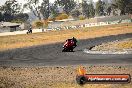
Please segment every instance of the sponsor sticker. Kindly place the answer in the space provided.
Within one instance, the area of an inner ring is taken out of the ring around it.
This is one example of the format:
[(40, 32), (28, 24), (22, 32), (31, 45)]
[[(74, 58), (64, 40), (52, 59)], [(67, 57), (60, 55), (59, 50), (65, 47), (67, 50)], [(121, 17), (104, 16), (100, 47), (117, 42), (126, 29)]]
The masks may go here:
[(78, 84), (93, 83), (130, 83), (131, 82), (131, 78), (130, 74), (86, 74), (86, 72), (84, 68), (79, 68), (79, 73), (76, 78), (76, 80)]

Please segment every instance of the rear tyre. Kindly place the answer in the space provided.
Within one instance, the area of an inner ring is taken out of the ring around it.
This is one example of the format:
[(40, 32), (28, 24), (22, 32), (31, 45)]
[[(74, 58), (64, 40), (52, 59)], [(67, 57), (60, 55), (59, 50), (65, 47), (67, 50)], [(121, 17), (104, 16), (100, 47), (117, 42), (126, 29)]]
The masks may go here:
[(73, 52), (73, 49), (69, 50), (72, 52)]
[(65, 52), (64, 48), (62, 51), (63, 52)]
[(73, 52), (74, 47), (72, 47), (71, 46), (70, 51)]
[(66, 52), (66, 50), (67, 49), (63, 48), (62, 52)]
[(27, 33), (28, 35), (28, 32)]

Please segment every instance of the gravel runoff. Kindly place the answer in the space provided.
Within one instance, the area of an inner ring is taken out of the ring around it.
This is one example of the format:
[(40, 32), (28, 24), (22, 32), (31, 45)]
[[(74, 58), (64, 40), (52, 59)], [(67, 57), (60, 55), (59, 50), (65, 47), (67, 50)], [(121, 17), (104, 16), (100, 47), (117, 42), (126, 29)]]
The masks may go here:
[(90, 54), (132, 54), (132, 48), (131, 47), (122, 49), (120, 49), (114, 45), (118, 45), (119, 43), (123, 43), (129, 41), (131, 41), (132, 39), (132, 38), (127, 38), (129, 39), (118, 40), (111, 42), (106, 43), (99, 45), (97, 45), (93, 47), (90, 48), (92, 49), (84, 49), (83, 52)]
[(84, 49), (84, 52), (90, 54), (132, 54), (132, 49), (124, 49), (121, 51), (115, 51), (117, 50), (109, 51), (98, 51), (94, 50)]

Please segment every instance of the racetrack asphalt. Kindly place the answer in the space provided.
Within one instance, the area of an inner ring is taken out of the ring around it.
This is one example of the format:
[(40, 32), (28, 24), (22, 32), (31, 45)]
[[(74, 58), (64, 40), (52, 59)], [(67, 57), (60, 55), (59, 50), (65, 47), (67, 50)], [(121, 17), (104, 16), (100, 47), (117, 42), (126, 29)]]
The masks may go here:
[(97, 64), (97, 65), (100, 64), (100, 65), (107, 64), (114, 64), (114, 65), (118, 64), (122, 65), (123, 64), (128, 64), (132, 65), (132, 54), (126, 54), (128, 55), (123, 54), (121, 55), (107, 54), (103, 55), (99, 54), (87, 54), (82, 51), (86, 48), (89, 48), (93, 46), (98, 45), (102, 43), (111, 42), (111, 41), (120, 40), (127, 38), (132, 38), (132, 33), (127, 33), (129, 34), (124, 34), (107, 36), (103, 37), (88, 39), (79, 40), (77, 45), (79, 45), (73, 50), (76, 52), (62, 52), (62, 48), (63, 44), (65, 41), (65, 39), (63, 43), (58, 43), (46, 45), (42, 45), (34, 46), (26, 48), (22, 48), (11, 50), (5, 51), (1, 51), (0, 54), (0, 66), (59, 66), (76, 65), (85, 65), (90, 64), (88, 65)]

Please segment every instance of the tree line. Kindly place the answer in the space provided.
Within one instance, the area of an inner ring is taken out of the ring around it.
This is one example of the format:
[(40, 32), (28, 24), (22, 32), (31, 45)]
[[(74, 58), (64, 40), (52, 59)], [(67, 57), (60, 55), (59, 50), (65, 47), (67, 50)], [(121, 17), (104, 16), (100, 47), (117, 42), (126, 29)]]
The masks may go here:
[(22, 12), (21, 6), (17, 1), (13, 0), (12, 1), (8, 0), (10, 1), (6, 1), (4, 5), (0, 6), (0, 21), (3, 21), (14, 22), (12, 21), (17, 22), (24, 22), (29, 18), (28, 14)]
[[(60, 13), (58, 8), (62, 7), (64, 14), (65, 12), (68, 16), (70, 15), (75, 18), (77, 18), (81, 15), (82, 15), (86, 18), (91, 18), (97, 16), (108, 16), (112, 13), (114, 15), (118, 15), (118, 12), (119, 14), (119, 15), (132, 14), (132, 10), (130, 9), (129, 5), (131, 2), (131, 0), (112, 0), (115, 2), (113, 3), (105, 3), (104, 1), (100, 0), (98, 0), (94, 6), (94, 3), (92, 2), (88, 2), (84, 0), (83, 1), (82, 3), (78, 3), (74, 1), (76, 0), (55, 0), (55, 2), (54, 3), (50, 3), (49, 0), (43, 0), (41, 3), (40, 0), (26, 0), (26, 3), (23, 5), (22, 5), (15, 0), (11, 0), (7, 1), (6, 2), (4, 5), (0, 6), (0, 21), (18, 22), (25, 22), (27, 21), (29, 17), (27, 13), (23, 13), (24, 9), (28, 9), (29, 10), (40, 20), (47, 20), (50, 16), (54, 21), (55, 16), (56, 18)], [(119, 12), (117, 11), (120, 11), (120, 13)]]

